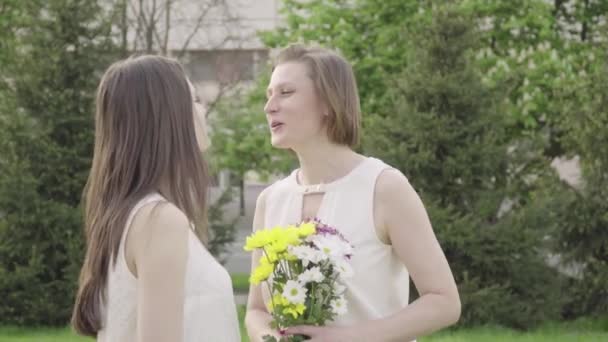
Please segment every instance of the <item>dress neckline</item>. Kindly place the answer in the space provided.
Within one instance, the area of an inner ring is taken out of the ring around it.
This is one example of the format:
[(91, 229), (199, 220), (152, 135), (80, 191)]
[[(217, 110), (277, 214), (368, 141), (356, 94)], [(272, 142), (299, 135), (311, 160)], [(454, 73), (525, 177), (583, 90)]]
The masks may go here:
[(346, 182), (356, 174), (373, 158), (369, 157), (366, 157), (361, 161), (352, 169), (345, 175), (331, 182), (327, 183), (313, 184), (307, 185), (303, 185), (298, 182), (298, 173), (300, 172), (300, 168), (294, 170), (289, 177), (289, 181), (292, 186), (299, 192), (303, 194), (322, 193), (326, 192), (333, 189)]

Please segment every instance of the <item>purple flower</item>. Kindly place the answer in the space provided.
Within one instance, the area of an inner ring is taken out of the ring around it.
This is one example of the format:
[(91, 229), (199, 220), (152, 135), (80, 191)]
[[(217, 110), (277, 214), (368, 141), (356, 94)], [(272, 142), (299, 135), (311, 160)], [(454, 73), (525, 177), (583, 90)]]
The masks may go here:
[[(315, 223), (316, 227), (316, 234), (314, 235), (332, 235), (337, 236), (342, 240), (347, 243), (349, 243), (349, 241), (335, 228), (328, 225), (324, 223), (319, 219), (317, 218), (313, 218), (315, 219), (307, 220), (302, 221), (305, 222), (311, 222)], [(346, 256), (349, 260), (352, 256), (353, 255), (346, 255)]]

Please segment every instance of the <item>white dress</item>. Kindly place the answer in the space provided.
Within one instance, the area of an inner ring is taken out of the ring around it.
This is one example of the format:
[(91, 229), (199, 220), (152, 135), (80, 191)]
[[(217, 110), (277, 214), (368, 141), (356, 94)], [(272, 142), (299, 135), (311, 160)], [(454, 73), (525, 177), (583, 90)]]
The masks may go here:
[[(385, 244), (378, 238), (374, 222), (373, 211), (374, 192), (376, 181), (382, 171), (391, 167), (376, 158), (366, 158), (347, 175), (331, 183), (322, 185), (324, 194), (316, 217), (325, 223), (339, 230), (354, 247), (351, 263), (354, 270), (354, 277), (345, 282), (348, 313), (336, 319), (335, 325), (349, 325), (361, 321), (379, 319), (395, 313), (408, 305), (409, 295), (409, 273), (390, 245)], [(297, 184), (297, 169), (289, 176), (273, 184), (267, 191), (264, 220), (266, 228), (298, 223), (301, 218), (303, 199), (308, 187)], [(269, 299), (268, 293), (263, 291), (264, 301)]]
[[(241, 341), (238, 322), (230, 275), (216, 260), (199, 241), (194, 232), (190, 231), (188, 242), (188, 255), (185, 284), (184, 325), (184, 341), (189, 342), (211, 341), (216, 342), (232, 342)], [(97, 342), (137, 342), (137, 280), (127, 267), (124, 255), (124, 245), (127, 234), (135, 213), (145, 205), (154, 202), (167, 201), (160, 194), (152, 194), (145, 197), (134, 206), (127, 220), (126, 226), (121, 239), (118, 255), (115, 267), (110, 264), (107, 286), (107, 300), (102, 311), (103, 327), (98, 333)]]

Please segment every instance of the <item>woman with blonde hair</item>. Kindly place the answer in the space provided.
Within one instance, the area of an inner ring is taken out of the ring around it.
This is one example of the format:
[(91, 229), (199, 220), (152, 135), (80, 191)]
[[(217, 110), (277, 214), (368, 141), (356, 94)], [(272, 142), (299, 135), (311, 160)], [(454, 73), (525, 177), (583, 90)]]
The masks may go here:
[[(460, 314), (459, 294), (449, 266), (434, 233), (422, 202), (408, 180), (401, 172), (378, 159), (361, 155), (353, 150), (359, 140), (360, 106), (355, 78), (351, 66), (339, 55), (326, 49), (292, 45), (282, 50), (278, 55), (267, 90), (266, 114), (273, 147), (295, 151), (301, 167), (266, 189), (258, 197), (254, 220), (254, 230), (297, 223), (305, 219), (315, 218), (339, 230), (354, 246), (352, 261), (355, 276), (345, 281), (348, 312), (327, 327), (301, 326), (287, 329), (287, 333), (306, 335), (313, 341), (409, 341), (456, 322)], [(246, 318), (247, 331), (252, 341), (261, 341), (264, 335), (280, 336), (270, 325), (271, 317), (265, 306), (270, 294), (260, 286), (251, 285)], [(421, 297), (409, 304), (409, 279), (410, 275)], [(253, 253), (252, 268), (257, 266), (260, 254)]]

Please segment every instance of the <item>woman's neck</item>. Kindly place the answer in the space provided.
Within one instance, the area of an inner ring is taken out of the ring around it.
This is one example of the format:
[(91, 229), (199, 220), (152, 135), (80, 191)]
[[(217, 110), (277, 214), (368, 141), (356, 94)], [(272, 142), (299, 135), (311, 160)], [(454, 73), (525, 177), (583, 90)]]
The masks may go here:
[(298, 182), (303, 185), (330, 183), (345, 176), (359, 164), (365, 157), (355, 152), (347, 146), (328, 143), (326, 144), (314, 144), (305, 148), (301, 148), (296, 151), (300, 166), (300, 170), (298, 176)]

